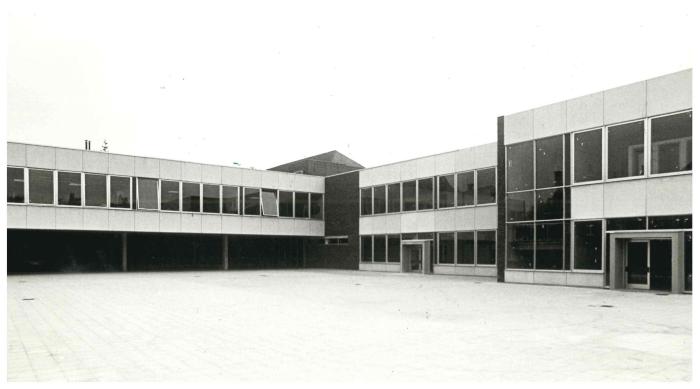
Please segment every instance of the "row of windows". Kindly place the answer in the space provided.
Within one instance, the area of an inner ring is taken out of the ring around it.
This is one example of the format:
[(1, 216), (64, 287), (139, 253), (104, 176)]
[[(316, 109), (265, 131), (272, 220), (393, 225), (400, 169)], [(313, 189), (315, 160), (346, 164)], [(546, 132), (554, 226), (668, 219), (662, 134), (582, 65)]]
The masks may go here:
[(570, 187), (558, 188), (524, 191), (525, 192), (508, 193), (506, 196), (506, 220), (509, 222), (535, 220), (550, 220), (568, 218), (570, 217)]
[[(508, 251), (507, 256), (507, 268), (514, 269), (562, 270), (570, 270), (571, 266), (569, 258), (570, 252), (568, 248), (573, 243), (573, 269), (599, 271), (603, 269), (603, 220), (585, 220), (587, 221), (561, 222), (527, 223), (507, 224), (506, 235)], [(672, 216), (659, 216), (605, 219), (607, 231), (620, 230), (692, 229), (692, 215), (674, 215)]]
[[(120, 176), (7, 167), (7, 203), (21, 203), (100, 207), (172, 211), (255, 215), (323, 219), (323, 194), (317, 193), (283, 191), (275, 189), (255, 188), (174, 181), (140, 177), (135, 178)], [(25, 187), (25, 169), (28, 183)]]
[[(692, 111), (679, 113), (573, 133), (572, 159), (573, 183), (600, 181), (604, 178), (611, 179), (688, 171), (692, 170)], [(569, 151), (568, 135), (539, 139), (507, 146), (507, 192), (512, 192), (569, 185), (568, 163), (565, 156)]]
[(496, 231), (490, 230), (488, 231), (470, 231), (444, 232), (438, 233), (438, 254), (437, 263), (444, 264), (485, 265), (496, 265)]
[(437, 200), (437, 208), (451, 208), (457, 206), (471, 206), (475, 204), (492, 204), (496, 202), (496, 183), (495, 168), (490, 168), (479, 170), (437, 176), (437, 191), (434, 191), (435, 177), (430, 177), (421, 179), (364, 188), (360, 188), (360, 205), (361, 215), (380, 214), (435, 209), (434, 200)]

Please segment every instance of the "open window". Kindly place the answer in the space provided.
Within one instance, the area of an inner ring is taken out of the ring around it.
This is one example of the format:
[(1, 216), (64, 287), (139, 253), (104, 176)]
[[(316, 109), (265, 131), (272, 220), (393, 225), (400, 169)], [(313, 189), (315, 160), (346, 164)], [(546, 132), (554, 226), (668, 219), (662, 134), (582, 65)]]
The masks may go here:
[(277, 190), (273, 189), (262, 189), (261, 195), (262, 201), (262, 214), (265, 216), (278, 216), (277, 194)]

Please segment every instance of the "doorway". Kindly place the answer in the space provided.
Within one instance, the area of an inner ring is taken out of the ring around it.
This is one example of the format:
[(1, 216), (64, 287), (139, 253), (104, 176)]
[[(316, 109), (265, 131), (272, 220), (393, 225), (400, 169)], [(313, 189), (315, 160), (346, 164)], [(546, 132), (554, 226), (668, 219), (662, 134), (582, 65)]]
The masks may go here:
[(413, 272), (427, 274), (431, 272), (430, 240), (404, 240), (402, 244), (401, 266), (402, 272)]
[(671, 290), (671, 284), (672, 272), (671, 265), (672, 247), (670, 239), (634, 239), (628, 241), (626, 253), (626, 267), (625, 265), (627, 288), (634, 289)]

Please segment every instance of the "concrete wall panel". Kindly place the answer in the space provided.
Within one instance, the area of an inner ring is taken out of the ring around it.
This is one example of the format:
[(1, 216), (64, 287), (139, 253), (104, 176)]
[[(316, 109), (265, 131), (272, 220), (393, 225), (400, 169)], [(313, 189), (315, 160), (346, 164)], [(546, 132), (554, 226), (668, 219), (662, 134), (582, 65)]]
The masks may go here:
[(604, 118), (605, 124), (612, 124), (635, 119), (644, 118), (646, 115), (646, 81), (640, 82), (608, 90), (604, 92)]
[(467, 208), (460, 208), (455, 211), (455, 230), (462, 231), (470, 231), (475, 229), (475, 222), (476, 216), (474, 207)]
[(221, 167), (221, 180), (222, 184), (227, 185), (239, 186), (242, 182), (242, 173), (243, 169), (234, 168), (228, 167)]
[(602, 126), (604, 121), (604, 96), (603, 92), (588, 95), (566, 101), (567, 123), (567, 131), (573, 131), (591, 128), (598, 126)]
[(417, 223), (418, 217), (417, 213), (413, 212), (401, 214), (401, 233), (408, 233), (415, 232), (419, 231)]
[(571, 186), (571, 215), (574, 219), (597, 218), (602, 218), (604, 215), (604, 184), (590, 184), (592, 185)]
[(198, 214), (190, 213), (181, 213), (180, 218), (181, 232), (194, 233), (202, 233), (202, 215)]
[(497, 229), (497, 206), (493, 206), (480, 206), (475, 208), (475, 221), (474, 223), (475, 229)]
[(222, 168), (221, 166), (209, 165), (202, 165), (202, 182), (210, 184), (221, 184)]
[(159, 217), (159, 228), (160, 232), (181, 232), (181, 226), (180, 213), (170, 212), (162, 212), (157, 214)]
[(120, 175), (133, 176), (135, 169), (135, 158), (131, 156), (118, 155), (114, 154), (110, 154), (108, 158), (109, 158), (109, 173), (115, 175)]
[(422, 232), (431, 232), (435, 231), (435, 212), (416, 212), (416, 227), (417, 231)]
[(258, 235), (262, 233), (261, 222), (261, 217), (241, 217), (241, 233), (249, 235)]
[(294, 175), (292, 174), (280, 174), (278, 178), (279, 184), (278, 183), (280, 191), (281, 190), (292, 191), (294, 188)]
[(440, 154), (435, 156), (435, 175), (440, 175), (447, 174), (455, 172), (455, 164), (456, 152), (451, 152)]
[(261, 187), (262, 181), (261, 176), (261, 172), (249, 169), (241, 169), (241, 185), (248, 187), (252, 187), (256, 188)]
[(202, 182), (202, 165), (197, 163), (182, 162), (182, 181), (198, 182)]
[(646, 180), (633, 180), (629, 181), (624, 181), (604, 184), (604, 215), (606, 218), (631, 216), (640, 215), (644, 215), (646, 211)]
[(223, 215), (221, 218), (221, 225), (222, 233), (227, 234), (240, 234), (242, 230), (241, 220), (242, 218), (241, 216), (227, 215)]
[(566, 101), (557, 103), (534, 109), (533, 115), (534, 138), (541, 138), (565, 133), (566, 129)]
[(417, 160), (417, 174), (419, 178), (429, 177), (435, 175), (435, 157), (431, 156), (429, 157), (421, 158)]
[(105, 174), (109, 173), (109, 154), (104, 152), (82, 151), (83, 168), (85, 172), (98, 173)]
[(138, 177), (159, 178), (160, 172), (160, 160), (152, 158), (138, 157), (134, 157), (134, 175)]
[(504, 121), (505, 124), (504, 129), (504, 144), (506, 145), (534, 139), (533, 120), (533, 110), (530, 110), (505, 116)]
[(9, 142), (7, 144), (7, 165), (12, 166), (26, 166), (26, 145)]
[(497, 270), (496, 266), (476, 266), (474, 269), (474, 275), (479, 276), (496, 277), (497, 275)]
[(28, 167), (51, 169), (56, 169), (56, 149), (57, 148), (31, 145), (26, 145), (26, 163)]
[[(131, 211), (135, 213), (134, 214), (134, 231), (145, 232), (156, 232), (160, 231), (159, 222), (159, 212), (135, 211)], [(169, 228), (175, 229), (176, 228), (172, 225), (176, 222), (173, 221), (166, 226), (166, 231), (168, 227)]]
[(279, 224), (278, 219), (274, 218), (267, 218), (263, 217), (261, 220), (261, 233), (264, 235), (279, 235)]
[(201, 218), (201, 232), (203, 233), (218, 234), (222, 233), (222, 216), (218, 215), (210, 215), (204, 214)]
[(109, 210), (109, 230), (114, 231), (134, 231), (134, 211), (126, 210)]
[(546, 272), (535, 271), (533, 274), (533, 281), (535, 284), (556, 285), (566, 285), (566, 273), (560, 272)]
[(279, 184), (279, 176), (282, 174), (275, 172), (266, 172), (261, 175), (261, 184), (263, 188), (278, 188)]
[(455, 231), (456, 227), (456, 210), (443, 210), (435, 212), (435, 231)]
[(686, 214), (692, 213), (692, 175), (681, 175), (677, 176), (649, 179), (647, 182), (647, 215), (663, 215)]
[(401, 232), (401, 214), (392, 214), (385, 216), (386, 224), (385, 231), (389, 234), (397, 234)]
[(55, 229), (56, 225), (56, 207), (30, 206), (26, 206), (26, 228), (31, 229)]
[(61, 207), (57, 207), (55, 212), (56, 216), (56, 229), (63, 230), (78, 230), (83, 229), (83, 223), (84, 217), (82, 208)]
[(373, 233), (373, 222), (371, 219), (374, 217), (361, 217), (359, 220), (359, 230), (361, 235), (368, 235)]
[(7, 228), (27, 228), (27, 211), (25, 206), (7, 204)]
[(81, 150), (73, 150), (69, 149), (55, 148), (56, 170), (75, 171), (83, 171), (83, 154)]
[(648, 80), (647, 83), (647, 115), (652, 116), (692, 108), (692, 71), (691, 69), (679, 72)]
[(159, 167), (159, 176), (161, 179), (172, 180), (182, 180), (182, 163), (177, 161), (165, 160), (160, 160)]
[(474, 155), (474, 167), (478, 169), (478, 168), (491, 167), (497, 165), (497, 145), (495, 142), (478, 146), (471, 148), (472, 152)]
[(295, 221), (295, 225), (294, 229), (295, 231), (295, 235), (306, 236), (310, 235), (311, 231), (310, 228), (310, 224), (308, 220), (296, 219)]
[(573, 286), (594, 287), (603, 288), (604, 286), (605, 279), (603, 274), (593, 273), (582, 273), (570, 272), (566, 273), (567, 277), (567, 286)]
[(415, 179), (418, 178), (417, 163), (414, 159), (410, 161), (407, 161), (400, 163), (401, 179), (402, 181)]
[(455, 171), (457, 172), (474, 169), (475, 165), (475, 154), (472, 150), (472, 148), (467, 149), (462, 149), (455, 152)]
[(324, 222), (316, 220), (312, 220), (308, 222), (310, 227), (309, 232), (309, 234), (313, 236), (319, 237), (323, 237), (324, 235), (325, 230), (324, 226)]
[(534, 276), (532, 271), (524, 271), (510, 270), (506, 269), (504, 274), (505, 278), (505, 282), (520, 283), (526, 283), (530, 284), (534, 283)]
[(85, 208), (83, 214), (83, 228), (87, 230), (93, 230), (104, 231), (109, 230), (109, 211), (106, 209), (101, 209)]

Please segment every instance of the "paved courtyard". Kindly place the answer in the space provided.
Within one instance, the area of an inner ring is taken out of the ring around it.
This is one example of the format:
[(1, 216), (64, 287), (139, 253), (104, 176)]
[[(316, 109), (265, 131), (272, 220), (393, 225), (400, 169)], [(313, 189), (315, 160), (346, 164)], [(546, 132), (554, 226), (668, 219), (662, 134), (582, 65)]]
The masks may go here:
[(691, 296), (497, 283), (487, 279), (445, 276), (309, 270), (305, 271), (226, 271), (34, 275), (8, 276), (8, 381), (165, 381), (223, 380), (246, 381), (390, 381), (637, 380), (689, 380), (691, 376)]

